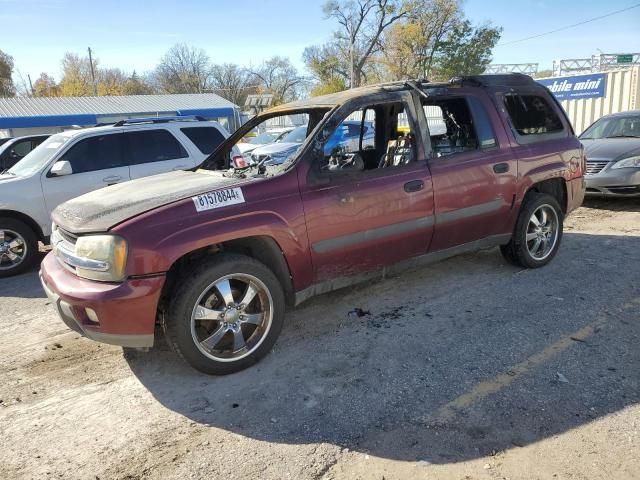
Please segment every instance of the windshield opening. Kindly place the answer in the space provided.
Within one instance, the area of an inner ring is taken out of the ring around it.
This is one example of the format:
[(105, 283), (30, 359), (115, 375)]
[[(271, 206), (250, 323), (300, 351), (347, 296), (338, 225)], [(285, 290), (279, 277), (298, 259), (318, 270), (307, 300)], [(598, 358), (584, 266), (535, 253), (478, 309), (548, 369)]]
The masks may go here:
[(50, 137), (29, 153), (12, 167), (7, 172), (19, 176), (29, 176), (41, 170), (67, 143), (71, 137), (67, 135), (58, 134)]
[[(229, 170), (235, 174), (240, 170), (245, 175), (273, 175), (280, 171), (286, 170), (286, 166), (292, 164), (305, 141), (318, 124), (331, 109), (327, 107), (319, 107), (310, 109), (286, 111), (275, 115), (266, 114), (253, 119), (241, 127), (204, 162), (200, 168), (207, 170)], [(249, 141), (245, 138), (252, 132), (262, 132)]]
[(640, 138), (640, 115), (634, 116), (619, 116), (600, 119), (579, 136), (580, 139), (592, 139), (615, 138)]

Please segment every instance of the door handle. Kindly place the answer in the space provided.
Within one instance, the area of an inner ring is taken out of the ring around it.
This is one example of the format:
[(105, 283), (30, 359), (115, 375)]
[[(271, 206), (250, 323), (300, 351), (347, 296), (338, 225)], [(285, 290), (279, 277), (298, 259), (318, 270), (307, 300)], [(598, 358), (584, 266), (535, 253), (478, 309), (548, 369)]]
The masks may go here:
[(122, 177), (117, 175), (112, 175), (114, 176), (110, 176), (103, 178), (103, 182), (110, 183), (114, 183), (119, 181), (123, 178)]
[(405, 192), (410, 193), (416, 192), (422, 190), (424, 187), (424, 182), (421, 180), (413, 180), (415, 181), (411, 181), (404, 184), (404, 188)]
[(507, 173), (508, 172), (510, 167), (508, 163), (498, 163), (493, 166), (493, 171), (497, 174)]

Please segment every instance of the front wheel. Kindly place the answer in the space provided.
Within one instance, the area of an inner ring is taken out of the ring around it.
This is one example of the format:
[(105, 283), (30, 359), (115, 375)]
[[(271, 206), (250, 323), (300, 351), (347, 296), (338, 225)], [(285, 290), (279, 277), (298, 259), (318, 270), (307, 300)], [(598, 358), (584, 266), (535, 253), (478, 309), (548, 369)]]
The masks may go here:
[(251, 366), (271, 350), (282, 328), (285, 306), (283, 290), (275, 275), (263, 264), (249, 257), (233, 254), (221, 254), (206, 262), (192, 272), (178, 280), (179, 286), (172, 298), (164, 328), (168, 342), (174, 351), (195, 368), (205, 373), (222, 375), (238, 371)]
[(501, 246), (501, 251), (503, 255), (510, 263), (527, 268), (536, 268), (544, 266), (552, 260), (559, 248), (563, 232), (563, 223), (564, 217), (562, 209), (555, 198), (547, 194), (531, 192), (526, 196), (516, 223), (512, 239), (508, 244)]
[(0, 218), (0, 278), (7, 277), (21, 273), (32, 267), (38, 258), (38, 239), (32, 229), (22, 221), (12, 218)]

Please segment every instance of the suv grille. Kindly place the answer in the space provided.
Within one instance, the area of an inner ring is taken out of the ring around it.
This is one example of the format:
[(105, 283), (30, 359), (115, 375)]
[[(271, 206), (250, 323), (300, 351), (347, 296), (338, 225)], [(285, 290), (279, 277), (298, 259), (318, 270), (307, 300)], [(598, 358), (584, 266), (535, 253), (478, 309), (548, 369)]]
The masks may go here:
[(56, 226), (51, 235), (51, 244), (53, 248), (54, 254), (61, 265), (73, 272), (75, 272), (75, 268), (67, 263), (64, 258), (63, 252), (75, 252), (75, 245), (78, 237)]
[(586, 175), (593, 175), (598, 173), (610, 162), (608, 161), (593, 161), (587, 160), (586, 165)]

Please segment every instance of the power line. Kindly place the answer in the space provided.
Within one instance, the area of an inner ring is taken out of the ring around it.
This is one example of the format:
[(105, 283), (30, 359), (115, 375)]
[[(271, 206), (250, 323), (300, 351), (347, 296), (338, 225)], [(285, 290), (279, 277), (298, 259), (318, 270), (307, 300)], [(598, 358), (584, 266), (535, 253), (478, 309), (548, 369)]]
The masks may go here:
[(632, 6), (619, 10), (612, 12), (577, 23), (539, 34), (524, 38), (507, 42), (500, 43), (495, 46), (497, 47), (517, 43), (537, 38), (554, 33), (582, 25), (614, 15), (639, 7), (640, 3), (639, 3)]

